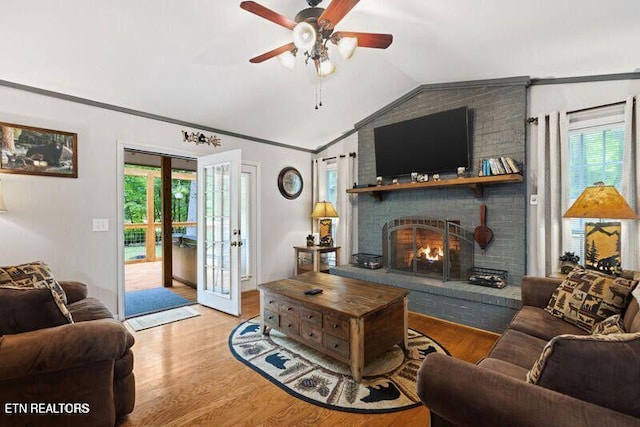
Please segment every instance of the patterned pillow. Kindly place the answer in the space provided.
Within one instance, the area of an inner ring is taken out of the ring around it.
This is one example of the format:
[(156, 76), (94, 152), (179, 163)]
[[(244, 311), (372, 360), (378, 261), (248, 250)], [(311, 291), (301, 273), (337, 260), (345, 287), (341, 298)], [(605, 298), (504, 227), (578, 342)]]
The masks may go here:
[(38, 261), (15, 266), (0, 267), (0, 288), (18, 289), (31, 288), (48, 288), (58, 307), (69, 323), (73, 323), (72, 316), (66, 306), (67, 300), (66, 295), (63, 289), (55, 279), (49, 268), (44, 262)]
[(622, 334), (596, 335), (570, 335), (568, 334), (556, 336), (547, 343), (543, 349), (541, 354), (538, 359), (534, 364), (531, 370), (527, 373), (526, 378), (527, 383), (534, 384), (539, 384), (543, 373), (547, 364), (552, 358), (554, 353), (554, 349), (560, 340), (567, 340), (587, 342), (589, 341), (596, 342), (626, 342), (638, 339), (640, 337), (640, 333), (624, 333)]
[(595, 324), (615, 314), (619, 314), (628, 305), (630, 293), (639, 281), (610, 276), (593, 270), (574, 269), (553, 293), (545, 310), (554, 316), (573, 324), (591, 333)]
[(605, 335), (621, 333), (626, 333), (625, 329), (621, 314), (617, 314), (611, 316), (600, 322), (595, 325), (592, 331), (592, 335), (600, 334)]

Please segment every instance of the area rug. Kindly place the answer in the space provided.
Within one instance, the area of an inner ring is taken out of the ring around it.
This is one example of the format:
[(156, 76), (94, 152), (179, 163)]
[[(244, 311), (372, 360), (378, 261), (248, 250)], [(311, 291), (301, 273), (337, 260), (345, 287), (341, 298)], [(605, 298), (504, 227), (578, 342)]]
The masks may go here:
[(125, 317), (129, 318), (168, 309), (192, 304), (192, 302), (164, 287), (143, 290), (126, 292), (125, 297)]
[(181, 307), (164, 311), (143, 316), (133, 318), (126, 321), (134, 331), (138, 331), (151, 328), (162, 325), (193, 317), (200, 316), (200, 313), (190, 307)]
[(431, 338), (415, 330), (408, 329), (409, 349), (407, 356), (397, 345), (364, 368), (364, 377), (361, 383), (357, 383), (352, 379), (349, 366), (295, 341), (277, 331), (270, 329), (266, 335), (262, 335), (260, 329), (260, 317), (256, 317), (241, 324), (234, 329), (229, 338), (229, 346), (232, 353), (236, 358), (293, 396), (323, 407), (336, 410), (361, 413), (381, 413), (399, 411), (415, 407), (421, 404), (416, 392), (416, 375), (422, 361), (426, 355), (435, 352), (449, 354), (446, 350)]

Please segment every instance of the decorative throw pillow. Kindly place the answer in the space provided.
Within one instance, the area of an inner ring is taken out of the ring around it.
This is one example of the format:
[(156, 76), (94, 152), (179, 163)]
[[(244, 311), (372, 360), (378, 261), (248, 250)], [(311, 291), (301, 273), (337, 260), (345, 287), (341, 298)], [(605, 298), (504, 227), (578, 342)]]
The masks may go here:
[(0, 288), (0, 335), (15, 334), (63, 325), (69, 323), (67, 318), (62, 314), (50, 290), (46, 288), (24, 288), (18, 289)]
[(574, 335), (566, 334), (557, 336), (550, 340), (544, 347), (540, 356), (526, 376), (526, 381), (531, 384), (540, 384), (541, 379), (547, 365), (553, 357), (555, 348), (562, 340), (566, 340), (580, 342), (628, 342), (640, 338), (640, 333), (625, 333), (621, 334), (597, 335)]
[(636, 286), (634, 290), (632, 292), (633, 297), (640, 303), (640, 286)]
[(623, 334), (597, 335), (560, 335), (553, 338), (544, 348), (538, 360), (526, 377), (527, 382), (588, 402), (640, 418), (640, 388), (637, 381), (640, 376), (640, 364), (635, 362), (640, 356), (640, 333), (625, 333)]
[(63, 289), (55, 279), (49, 268), (44, 262), (38, 261), (30, 263), (14, 266), (0, 267), (0, 287), (12, 289), (39, 288), (45, 288), (49, 289), (59, 309), (69, 323), (73, 323), (72, 317), (66, 306), (67, 299)]
[(594, 327), (592, 331), (592, 335), (600, 334), (605, 335), (621, 333), (626, 333), (622, 317), (619, 313), (611, 316), (600, 322), (594, 325)]
[(610, 276), (593, 270), (579, 269), (574, 269), (553, 293), (545, 310), (551, 314), (590, 332), (595, 324), (615, 314), (619, 314), (627, 306), (630, 293), (639, 281)]
[(616, 271), (615, 275), (626, 279), (633, 280), (640, 280), (640, 271), (630, 270), (621, 270), (617, 272)]

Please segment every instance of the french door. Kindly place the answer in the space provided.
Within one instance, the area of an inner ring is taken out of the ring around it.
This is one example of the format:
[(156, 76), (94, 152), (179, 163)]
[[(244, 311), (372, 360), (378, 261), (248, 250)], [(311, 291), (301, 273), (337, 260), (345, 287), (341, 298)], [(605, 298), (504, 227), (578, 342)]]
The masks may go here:
[(240, 196), (241, 150), (232, 150), (221, 153), (198, 158), (198, 266), (197, 297), (198, 303), (236, 316), (240, 315), (240, 266), (239, 257), (242, 240), (240, 225)]

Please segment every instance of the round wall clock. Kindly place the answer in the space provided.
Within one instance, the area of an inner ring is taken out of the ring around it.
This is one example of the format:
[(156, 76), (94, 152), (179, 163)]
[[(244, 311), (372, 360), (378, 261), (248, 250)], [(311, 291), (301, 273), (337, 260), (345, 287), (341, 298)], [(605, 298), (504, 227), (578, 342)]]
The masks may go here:
[(278, 186), (279, 190), (284, 197), (288, 199), (294, 199), (298, 197), (301, 193), (303, 188), (303, 181), (301, 175), (298, 170), (292, 167), (284, 167), (281, 171), (278, 177)]

